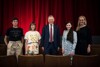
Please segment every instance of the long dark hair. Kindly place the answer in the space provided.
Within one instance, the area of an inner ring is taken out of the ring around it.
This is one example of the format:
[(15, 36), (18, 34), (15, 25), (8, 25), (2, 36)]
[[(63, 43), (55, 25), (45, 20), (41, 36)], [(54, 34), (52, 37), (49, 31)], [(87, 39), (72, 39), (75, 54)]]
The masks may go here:
[(31, 27), (33, 25), (35, 25), (35, 29), (34, 30), (36, 30), (36, 25), (33, 21), (31, 24), (30, 22), (29, 30), (32, 30)]
[[(73, 32), (72, 28), (71, 28), (68, 33), (67, 36), (67, 40), (71, 42), (72, 44), (73, 42)], [(69, 23), (70, 23), (70, 22), (69, 21)]]

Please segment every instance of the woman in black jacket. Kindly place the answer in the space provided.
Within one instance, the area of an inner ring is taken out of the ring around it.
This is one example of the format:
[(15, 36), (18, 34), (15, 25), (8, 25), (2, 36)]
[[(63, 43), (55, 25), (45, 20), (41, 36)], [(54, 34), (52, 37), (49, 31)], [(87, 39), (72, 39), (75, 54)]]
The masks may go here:
[(86, 55), (91, 52), (91, 48), (89, 47), (91, 47), (91, 43), (92, 39), (90, 31), (88, 27), (87, 26), (87, 21), (85, 16), (79, 16), (77, 28), (76, 28), (78, 40), (76, 47), (75, 53), (81, 55)]

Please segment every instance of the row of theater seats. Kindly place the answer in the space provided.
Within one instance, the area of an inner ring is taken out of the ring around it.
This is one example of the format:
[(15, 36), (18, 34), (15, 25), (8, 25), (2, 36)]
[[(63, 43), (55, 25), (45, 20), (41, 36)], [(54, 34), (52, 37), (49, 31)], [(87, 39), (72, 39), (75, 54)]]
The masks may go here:
[(100, 61), (98, 58), (99, 58), (98, 55), (94, 55), (88, 56), (77, 55), (73, 56), (73, 60), (72, 61), (70, 56), (60, 56), (48, 55), (42, 56), (44, 55), (36, 55), (32, 56), (20, 55), (17, 60), (15, 56), (0, 56), (0, 67), (100, 67), (99, 65)]

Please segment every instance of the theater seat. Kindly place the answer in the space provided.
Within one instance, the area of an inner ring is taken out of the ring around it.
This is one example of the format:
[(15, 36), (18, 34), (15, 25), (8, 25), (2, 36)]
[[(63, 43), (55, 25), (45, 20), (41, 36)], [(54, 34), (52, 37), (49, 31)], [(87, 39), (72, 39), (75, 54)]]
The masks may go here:
[(7, 53), (7, 48), (5, 44), (0, 44), (0, 56), (8, 54)]
[(45, 55), (45, 67), (70, 67), (71, 65), (70, 56), (59, 56), (49, 55)]
[(18, 67), (43, 67), (44, 66), (43, 59), (43, 55), (29, 55), (31, 56), (27, 55), (20, 55), (18, 58)]
[[(92, 45), (91, 48), (91, 54), (94, 54), (99, 55), (99, 58), (100, 56), (100, 44), (96, 45)], [(99, 63), (100, 62), (100, 58), (99, 59)], [(99, 67), (100, 67), (100, 64), (99, 65)]]
[(91, 48), (91, 54), (96, 54), (100, 56), (100, 45), (92, 45)]
[(16, 56), (12, 56), (14, 55), (10, 56), (0, 56), (0, 67), (17, 67), (17, 63)]
[(74, 57), (73, 55), (73, 60), (72, 64), (73, 66), (71, 67), (99, 67), (99, 63), (100, 63), (98, 59), (99, 59), (99, 56), (97, 55), (83, 56), (85, 55), (75, 55)]

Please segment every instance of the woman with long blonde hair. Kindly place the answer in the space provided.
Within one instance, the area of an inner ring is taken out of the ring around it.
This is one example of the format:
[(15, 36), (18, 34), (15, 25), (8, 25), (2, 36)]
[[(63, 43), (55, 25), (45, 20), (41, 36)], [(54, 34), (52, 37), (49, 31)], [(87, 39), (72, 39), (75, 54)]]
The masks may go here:
[(87, 21), (85, 16), (79, 16), (78, 20), (78, 24), (76, 29), (77, 33), (78, 41), (76, 47), (75, 53), (81, 55), (85, 55), (89, 54), (91, 50), (90, 47), (92, 39), (90, 31), (88, 27), (87, 26)]
[[(81, 16), (79, 17), (78, 24), (76, 29), (77, 32), (81, 27), (83, 27), (87, 25), (87, 21), (85, 16)], [(84, 23), (82, 24), (82, 23)], [(81, 18), (81, 19), (80, 18)], [(84, 22), (83, 22), (84, 21)]]

